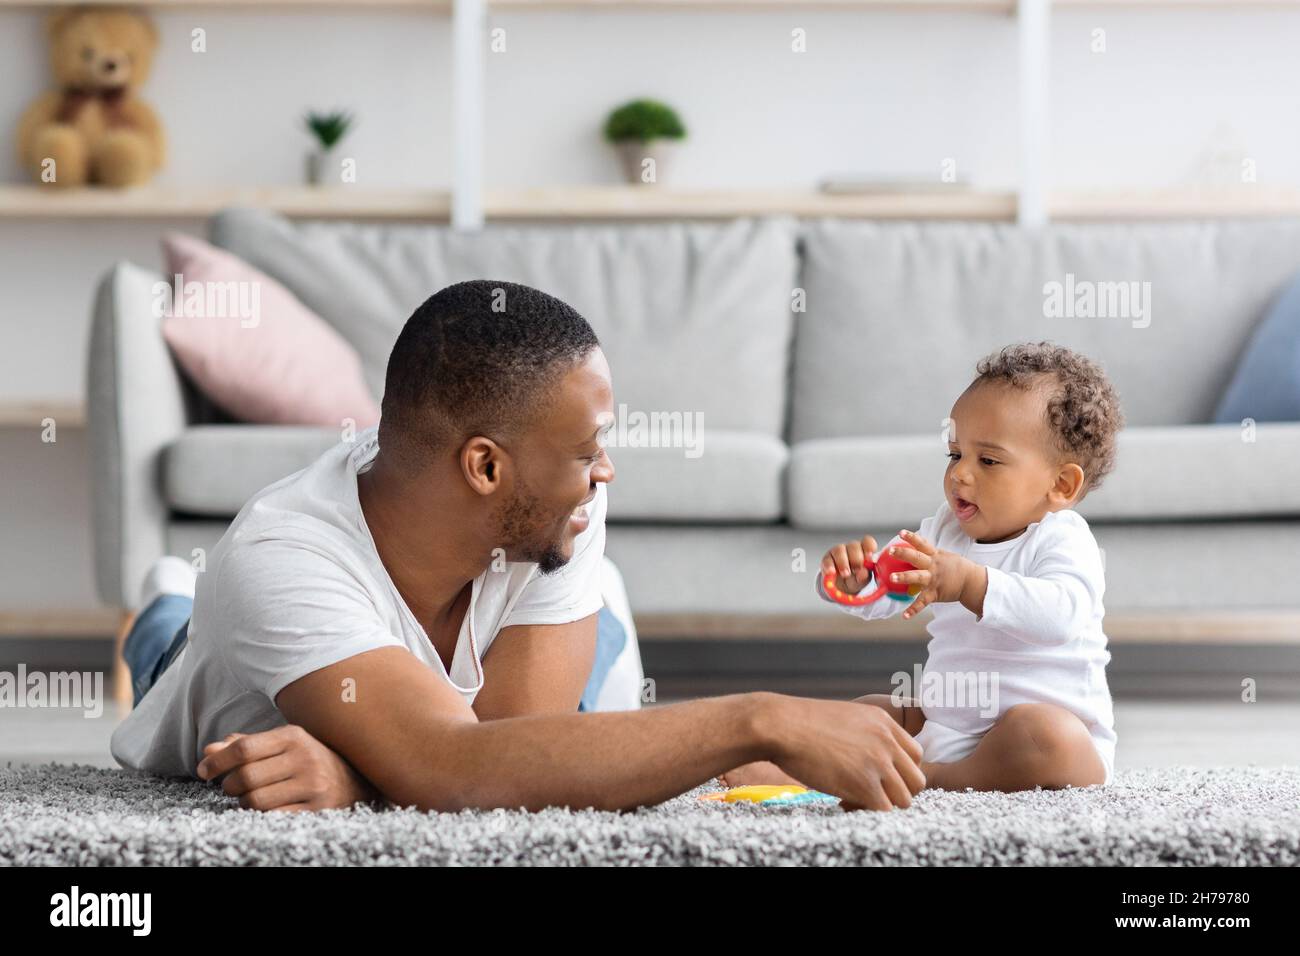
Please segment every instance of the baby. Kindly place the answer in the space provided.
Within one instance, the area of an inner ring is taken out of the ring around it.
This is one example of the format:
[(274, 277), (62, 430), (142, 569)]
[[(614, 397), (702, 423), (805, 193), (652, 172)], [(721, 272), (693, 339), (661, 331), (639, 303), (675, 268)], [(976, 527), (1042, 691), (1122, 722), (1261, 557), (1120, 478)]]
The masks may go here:
[[(951, 408), (943, 505), (914, 532), (902, 531), (885, 549), (917, 568), (895, 575), (896, 583), (910, 585), (916, 598), (908, 603), (887, 598), (843, 610), (869, 620), (934, 608), (922, 687), (912, 689), (913, 699), (876, 693), (857, 700), (886, 709), (923, 747), (922, 769), (929, 787), (1004, 791), (1108, 784), (1112, 779), (1116, 737), (1105, 669), (1110, 659), (1103, 627), (1103, 558), (1086, 521), (1072, 509), (1114, 467), (1116, 435), (1123, 422), (1117, 395), (1097, 364), (1067, 349), (1042, 343), (1010, 346), (980, 362), (975, 379)], [(869, 536), (830, 548), (820, 567), (844, 593), (856, 594), (873, 583), (864, 558), (877, 554), (876, 540)], [(791, 782), (771, 764), (752, 764), (723, 776), (726, 785)], [(817, 592), (830, 601), (819, 574)]]

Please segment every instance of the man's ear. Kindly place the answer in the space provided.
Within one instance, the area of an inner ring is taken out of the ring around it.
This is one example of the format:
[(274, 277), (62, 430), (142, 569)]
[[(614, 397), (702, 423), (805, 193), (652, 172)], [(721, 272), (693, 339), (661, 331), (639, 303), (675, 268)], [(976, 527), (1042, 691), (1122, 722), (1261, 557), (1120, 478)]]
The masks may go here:
[(1067, 507), (1075, 503), (1081, 495), (1085, 481), (1085, 474), (1082, 468), (1076, 463), (1071, 462), (1062, 465), (1048, 494), (1049, 500), (1052, 504), (1061, 507)]
[(481, 495), (488, 495), (500, 490), (504, 483), (509, 465), (508, 457), (502, 448), (489, 438), (476, 436), (467, 440), (461, 449), (459, 459), (463, 475), (471, 489)]

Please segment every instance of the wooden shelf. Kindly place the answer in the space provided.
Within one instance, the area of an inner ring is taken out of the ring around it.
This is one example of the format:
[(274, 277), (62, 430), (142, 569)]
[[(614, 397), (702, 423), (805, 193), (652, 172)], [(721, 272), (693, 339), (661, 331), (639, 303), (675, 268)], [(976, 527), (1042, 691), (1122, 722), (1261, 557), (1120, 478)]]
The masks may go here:
[(120, 627), (121, 611), (106, 608), (78, 611), (44, 610), (10, 610), (0, 611), (0, 637), (17, 637), (112, 638)]
[(62, 402), (8, 402), (0, 401), (0, 428), (8, 429), (25, 428), (38, 429), (45, 418), (53, 418), (57, 426), (68, 428), (80, 428), (86, 425), (85, 407), (78, 403)]
[(1016, 0), (484, 0), (490, 9), (511, 12), (574, 9), (593, 11), (610, 11), (648, 9), (712, 12), (724, 11), (835, 10), (853, 11), (962, 12), (1012, 14), (1016, 7)]
[(1068, 192), (1054, 193), (1050, 199), (1050, 219), (1061, 221), (1102, 221), (1168, 219), (1266, 218), (1300, 217), (1300, 190), (1243, 185), (1234, 187), (1195, 187), (1178, 189)]
[[(228, 8), (254, 10), (270, 8), (289, 8), (307, 10), (320, 8), (331, 9), (359, 8), (364, 9), (398, 8), (423, 9), (450, 14), (453, 0), (138, 0), (130, 6), (155, 9), (178, 8)], [(68, 0), (0, 0), (0, 8), (41, 8), (69, 6)], [(122, 6), (122, 0), (77, 0), (76, 6)]]
[[(1016, 214), (1013, 194), (969, 191), (830, 195), (811, 190), (699, 190), (611, 185), (488, 190), (484, 206), (489, 219), (530, 220), (596, 219), (712, 219), (759, 215), (830, 216), (871, 218), (1009, 220)], [(31, 185), (0, 186), (0, 219), (100, 219), (203, 218), (231, 205), (245, 205), (272, 210), (292, 217), (433, 220), (449, 219), (450, 195), (438, 190), (376, 190), (342, 187), (189, 188), (147, 187), (123, 191), (84, 189), (62, 192)]]
[[(703, 11), (790, 10), (818, 9), (833, 10), (882, 10), (932, 12), (989, 12), (1007, 14), (1014, 12), (1017, 0), (483, 0), (489, 9), (508, 11), (549, 11), (569, 9), (608, 11), (647, 9), (669, 9), (684, 12)], [(136, 5), (155, 9), (200, 7), (248, 9), (272, 7), (301, 9), (324, 8), (344, 9), (349, 8), (376, 9), (390, 7), (421, 9), (447, 14), (452, 10), (452, 0), (141, 0)], [(68, 0), (0, 0), (0, 8), (36, 8), (68, 5)], [(119, 5), (122, 0), (79, 0), (83, 5)]]
[[(841, 640), (854, 642), (928, 640), (924, 619), (904, 623), (900, 618), (876, 622), (867, 630), (849, 616), (824, 614), (776, 615), (697, 614), (639, 614), (634, 617), (641, 640), (721, 639), (742, 640)], [(1212, 645), (1236, 644), (1300, 646), (1300, 615), (1293, 611), (1267, 611), (1151, 612), (1123, 611), (1108, 614), (1103, 625), (1111, 644)], [(0, 611), (0, 637), (113, 637), (121, 623), (121, 612), (109, 608), (79, 611), (23, 610)]]
[(231, 205), (245, 205), (268, 209), (293, 217), (333, 218), (447, 219), (451, 211), (448, 191), (429, 189), (379, 190), (341, 186), (323, 187), (186, 187), (146, 186), (125, 190), (91, 188), (60, 190), (33, 185), (0, 185), (0, 218), (71, 219), (205, 218)]
[[(1017, 0), (483, 0), (489, 9), (508, 11), (548, 11), (574, 9), (605, 11), (648, 9), (669, 9), (684, 12), (700, 11), (795, 10), (808, 9), (882, 11), (1015, 13)], [(356, 8), (361, 9), (404, 8), (450, 14), (454, 0), (140, 0), (134, 5), (155, 9), (198, 7), (244, 9), (286, 8), (303, 10)], [(1300, 8), (1300, 0), (1052, 0), (1052, 6), (1063, 8), (1158, 9), (1198, 8), (1240, 9), (1244, 8)], [(0, 9), (67, 7), (68, 0), (0, 0)], [(123, 0), (77, 0), (80, 5), (120, 5)]]
[[(1015, 218), (1016, 200), (1013, 193), (971, 190), (829, 194), (810, 189), (695, 189), (654, 186), (597, 185), (487, 190), (485, 197), (486, 216), (498, 220), (715, 219), (765, 215), (890, 219), (1003, 221)], [(361, 187), (142, 187), (130, 190), (85, 189), (58, 191), (30, 185), (0, 186), (0, 219), (140, 219), (205, 218), (229, 206), (242, 205), (267, 209), (295, 218), (447, 221), (450, 215), (450, 196), (445, 190), (421, 189), (378, 190)], [(1050, 218), (1067, 221), (1300, 217), (1300, 190), (1243, 186), (1144, 190), (1063, 191), (1050, 196)]]
[(912, 193), (884, 192), (872, 194), (832, 195), (810, 190), (754, 189), (680, 189), (656, 186), (581, 186), (528, 188), (511, 190), (488, 190), (485, 199), (485, 212), (489, 219), (712, 219), (764, 215), (906, 219), (1014, 219), (1016, 198), (1011, 193), (990, 193), (967, 191)]
[[(913, 641), (924, 643), (929, 637), (926, 628), (928, 614), (907, 622), (898, 617), (872, 622), (871, 628), (863, 628), (859, 620), (844, 614), (823, 611), (809, 614), (788, 614), (654, 613), (633, 615), (640, 639), (802, 640), (887, 641)], [(1300, 611), (1161, 611), (1123, 611), (1108, 613), (1104, 621), (1105, 632), (1111, 644), (1163, 644), (1174, 645), (1221, 644), (1300, 645)]]
[(1300, 0), (1052, 0), (1052, 6), (1063, 8), (1103, 8), (1113, 11), (1125, 8), (1135, 9), (1152, 8), (1174, 9), (1181, 8), (1216, 8), (1221, 10), (1248, 8), (1300, 8)]

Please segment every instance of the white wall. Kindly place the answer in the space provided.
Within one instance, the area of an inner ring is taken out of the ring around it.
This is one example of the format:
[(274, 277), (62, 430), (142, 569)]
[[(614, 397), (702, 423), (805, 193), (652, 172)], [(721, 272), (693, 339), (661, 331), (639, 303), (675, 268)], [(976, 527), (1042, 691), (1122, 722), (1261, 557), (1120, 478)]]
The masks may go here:
[[(1261, 185), (1300, 185), (1300, 125), (1292, 119), (1300, 108), (1300, 10), (1232, 9), (1221, 9), (1082, 10), (1056, 14), (1053, 32), (1053, 97), (1052, 158), (1056, 186), (1068, 189), (1180, 186), (1205, 178), (1200, 171), (1203, 153), (1253, 158)], [(1106, 30), (1106, 53), (1089, 52), (1094, 28)]]
[[(494, 14), (489, 23), (506, 29), (507, 52), (489, 55), (486, 179), (490, 187), (617, 182), (617, 163), (599, 136), (607, 109), (638, 94), (665, 99), (679, 108), (691, 133), (669, 176), (680, 186), (811, 186), (830, 173), (936, 177), (946, 157), (977, 187), (1013, 190), (1016, 180), (1016, 20), (1002, 16), (847, 12), (673, 13), (669, 12)], [(238, 12), (199, 9), (156, 14), (163, 41), (146, 95), (166, 121), (172, 155), (159, 181), (173, 185), (299, 183), (307, 140), (298, 127), (303, 109), (341, 106), (355, 110), (361, 121), (344, 148), (356, 161), (362, 186), (447, 186), (450, 176), (450, 21), (413, 11)], [(1177, 9), (1056, 11), (1053, 23), (1053, 183), (1060, 188), (1176, 186), (1203, 177), (1204, 155), (1253, 158), (1262, 184), (1300, 185), (1300, 10)], [(96, 280), (118, 258), (158, 267), (157, 235), (167, 227), (202, 232), (202, 222), (25, 222), (0, 219), (0, 402), (34, 399), (80, 401), (88, 311)], [(30, 434), (0, 433), (4, 483), (0, 504), (0, 607), (92, 607), (81, 441), (69, 439), (57, 455), (31, 446)], [(0, 9), (0, 130), (11, 131), (24, 106), (48, 83), (41, 14)], [(10, 147), (0, 151), (0, 181), (22, 180)], [(790, 53), (790, 30), (807, 30), (807, 53)], [(206, 30), (207, 53), (190, 52), (190, 31)], [(1105, 29), (1106, 53), (1091, 52), (1095, 28)]]

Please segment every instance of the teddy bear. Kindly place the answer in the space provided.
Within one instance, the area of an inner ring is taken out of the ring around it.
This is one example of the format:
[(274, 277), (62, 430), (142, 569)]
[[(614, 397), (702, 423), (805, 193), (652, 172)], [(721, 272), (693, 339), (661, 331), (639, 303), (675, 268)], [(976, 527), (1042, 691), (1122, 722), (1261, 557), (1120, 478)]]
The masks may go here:
[(135, 96), (147, 78), (158, 39), (153, 23), (143, 14), (125, 8), (95, 7), (70, 7), (50, 15), (47, 30), (57, 89), (48, 91), (31, 104), (19, 121), (17, 139), (20, 163), (41, 183), (62, 187), (74, 187), (92, 183), (123, 188), (148, 181), (162, 165), (165, 147), (162, 127), (153, 110)]

